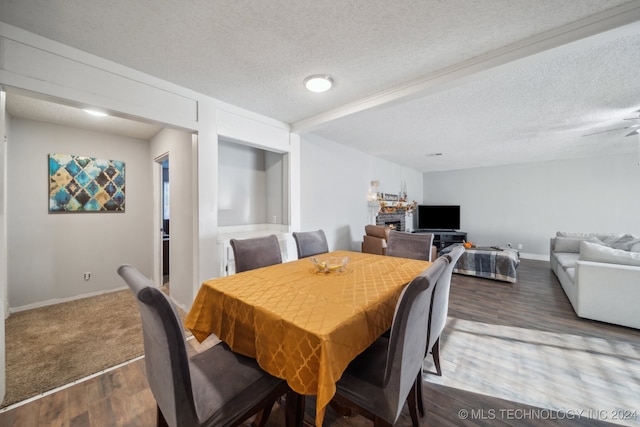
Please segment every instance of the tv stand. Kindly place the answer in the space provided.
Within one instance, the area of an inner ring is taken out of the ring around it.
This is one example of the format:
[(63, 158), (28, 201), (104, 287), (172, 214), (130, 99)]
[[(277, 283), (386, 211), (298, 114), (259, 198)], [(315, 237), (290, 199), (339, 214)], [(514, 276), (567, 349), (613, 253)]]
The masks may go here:
[(442, 250), (446, 247), (456, 243), (463, 243), (467, 238), (467, 233), (462, 231), (451, 230), (435, 229), (418, 229), (413, 232), (416, 233), (429, 233), (434, 235), (433, 245), (437, 247), (438, 251)]

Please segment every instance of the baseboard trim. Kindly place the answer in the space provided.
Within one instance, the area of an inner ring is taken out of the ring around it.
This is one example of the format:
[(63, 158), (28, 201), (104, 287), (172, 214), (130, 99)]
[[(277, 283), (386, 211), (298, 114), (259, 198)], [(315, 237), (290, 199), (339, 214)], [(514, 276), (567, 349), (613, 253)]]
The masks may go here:
[(527, 253), (520, 253), (520, 258), (523, 259), (527, 259), (545, 261), (549, 261), (551, 256), (547, 255), (539, 254)]
[(124, 290), (129, 288), (127, 286), (123, 286), (118, 288), (93, 292), (74, 296), (66, 298), (57, 298), (39, 302), (16, 307), (9, 307), (8, 313), (16, 313), (22, 311), (43, 307), (86, 298)]

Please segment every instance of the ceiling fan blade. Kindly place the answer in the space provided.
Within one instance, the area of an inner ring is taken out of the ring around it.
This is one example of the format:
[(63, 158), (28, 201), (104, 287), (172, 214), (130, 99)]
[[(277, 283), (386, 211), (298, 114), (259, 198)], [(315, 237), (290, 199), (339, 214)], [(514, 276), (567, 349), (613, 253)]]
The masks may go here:
[[(633, 126), (628, 126), (615, 128), (599, 131), (583, 135), (584, 136), (588, 136), (605, 133), (618, 130), (627, 129), (640, 128), (640, 125), (631, 125)], [(627, 136), (631, 135), (630, 133), (629, 135), (625, 135)]]
[(581, 136), (588, 136), (605, 133), (618, 130), (630, 128), (628, 127), (618, 127), (620, 128), (615, 128), (599, 131), (583, 135)]
[(640, 129), (636, 129), (630, 133), (624, 136), (626, 136), (626, 137), (634, 135), (640, 135)]
[(640, 118), (640, 110), (636, 110), (635, 113), (638, 113), (638, 116), (637, 117), (625, 118), (622, 120), (639, 120)]

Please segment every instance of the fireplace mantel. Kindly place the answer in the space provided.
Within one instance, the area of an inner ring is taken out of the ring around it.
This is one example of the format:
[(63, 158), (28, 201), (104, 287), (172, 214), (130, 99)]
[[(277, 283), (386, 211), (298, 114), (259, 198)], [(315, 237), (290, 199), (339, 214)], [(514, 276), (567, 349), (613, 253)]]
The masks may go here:
[(407, 231), (409, 232), (413, 230), (413, 212), (407, 212), (406, 210), (402, 210), (392, 213), (380, 213), (380, 203), (376, 201), (370, 201), (369, 203), (370, 223), (377, 225), (394, 225), (398, 231)]

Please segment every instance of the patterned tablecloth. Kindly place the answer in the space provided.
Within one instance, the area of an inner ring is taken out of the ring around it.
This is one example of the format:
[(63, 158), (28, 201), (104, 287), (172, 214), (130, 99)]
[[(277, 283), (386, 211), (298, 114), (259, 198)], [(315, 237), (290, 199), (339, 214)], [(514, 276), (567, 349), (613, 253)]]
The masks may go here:
[(256, 358), (261, 367), (274, 376), (285, 379), (293, 390), (303, 395), (316, 395), (316, 425), (321, 427), (326, 406), (336, 392), (335, 384), (351, 361), (391, 326), (396, 302), (404, 285), (429, 266), (430, 262), (343, 251), (337, 251), (329, 255), (351, 257), (345, 272), (316, 273), (309, 259), (298, 260), (203, 282), (184, 324), (200, 342), (213, 333), (228, 344), (234, 351)]

